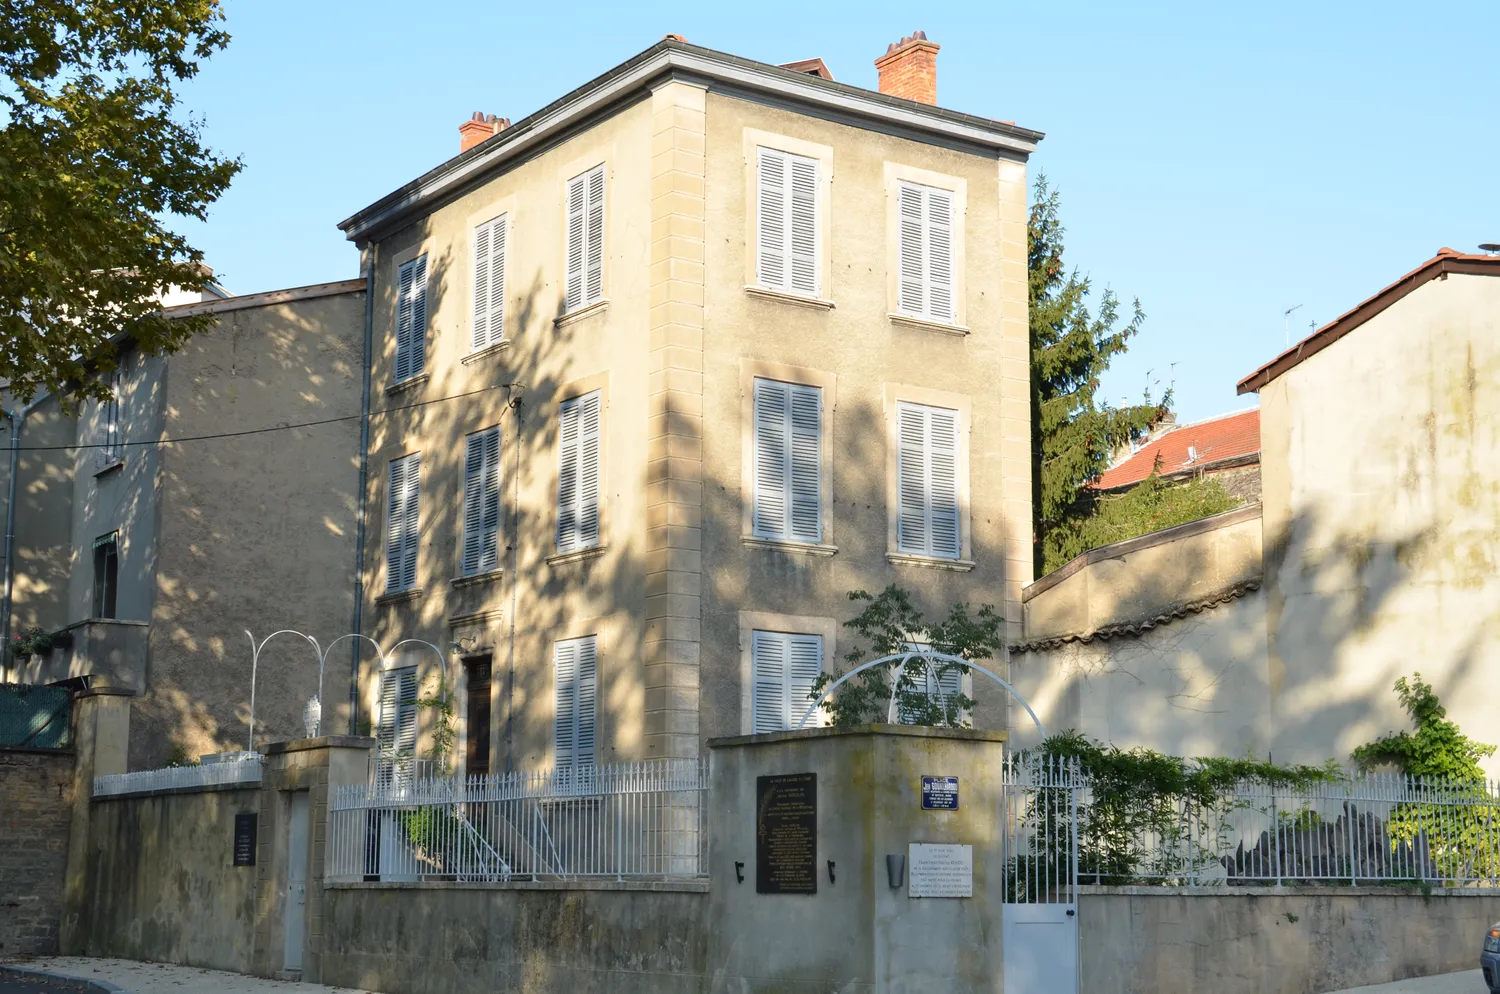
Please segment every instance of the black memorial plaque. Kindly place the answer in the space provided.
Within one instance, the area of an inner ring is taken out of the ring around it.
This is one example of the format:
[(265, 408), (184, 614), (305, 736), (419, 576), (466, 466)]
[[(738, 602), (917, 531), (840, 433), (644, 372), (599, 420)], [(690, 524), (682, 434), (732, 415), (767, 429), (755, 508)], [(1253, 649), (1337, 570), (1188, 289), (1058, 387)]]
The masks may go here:
[(817, 796), (816, 773), (793, 774), (757, 777), (756, 852), (756, 888), (758, 893), (781, 894), (813, 894), (817, 892), (816, 854), (817, 850)]
[(257, 824), (259, 819), (256, 813), (250, 813), (237, 813), (235, 817), (233, 849), (233, 866), (256, 866)]

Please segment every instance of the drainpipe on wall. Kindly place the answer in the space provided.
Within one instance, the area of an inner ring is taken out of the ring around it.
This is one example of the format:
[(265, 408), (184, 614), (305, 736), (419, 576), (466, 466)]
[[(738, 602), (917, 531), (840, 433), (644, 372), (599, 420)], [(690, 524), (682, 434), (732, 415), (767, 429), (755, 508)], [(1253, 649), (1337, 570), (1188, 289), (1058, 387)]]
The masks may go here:
[(520, 451), (522, 431), (522, 408), (524, 385), (515, 382), (507, 384), (508, 402), (515, 424), (512, 517), (512, 526), (508, 549), (511, 580), (511, 600), (509, 616), (509, 642), (507, 672), (505, 741), (507, 774), (513, 771), (513, 735), (517, 588), (519, 579), (517, 565), (519, 538), (519, 497)]
[[(366, 533), (366, 510), (373, 334), (373, 310), (375, 291), (375, 268), (377, 245), (371, 242), (365, 267), (366, 295), (360, 429), (360, 454), (357, 496), (357, 516), (353, 619), (351, 632), (362, 635), (362, 615), (364, 593), (363, 576)], [(351, 639), (351, 672), (349, 692), (350, 713), (348, 734), (357, 734), (359, 705), (358, 694), (359, 651), (361, 639)]]
[(2, 410), (10, 425), (9, 468), (8, 492), (3, 557), (3, 600), (0, 604), (0, 683), (7, 677), (11, 628), (14, 567), (14, 545), (16, 514), (17, 482), (19, 463), (19, 437), (27, 417), (44, 398), (39, 398), (20, 409), (19, 416), (12, 410)]

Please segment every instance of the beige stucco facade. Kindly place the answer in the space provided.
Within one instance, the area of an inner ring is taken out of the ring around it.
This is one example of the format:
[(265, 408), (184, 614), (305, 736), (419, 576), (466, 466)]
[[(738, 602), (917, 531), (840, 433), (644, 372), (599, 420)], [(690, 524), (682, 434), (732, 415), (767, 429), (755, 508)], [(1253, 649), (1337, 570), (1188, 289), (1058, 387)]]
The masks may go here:
[[(1003, 607), (1019, 635), (1021, 585), (1031, 574), (1029, 423), (1025, 265), (1026, 144), (1004, 152), (956, 143), (926, 130), (929, 109), (736, 59), (795, 94), (786, 100), (667, 68), (534, 153), (505, 158), (506, 133), (418, 181), (437, 184), (448, 169), (477, 174), (428, 207), (373, 207), (345, 224), (375, 274), (373, 392), (366, 505), (365, 630), (383, 645), (417, 638), (443, 651), (413, 643), (384, 661), (367, 660), (360, 721), (378, 722), (381, 667), (416, 665), (422, 695), (448, 690), (457, 716), (457, 756), (467, 752), (465, 663), (489, 657), (492, 770), (551, 766), (555, 718), (553, 645), (589, 634), (598, 639), (597, 762), (698, 755), (708, 737), (747, 731), (742, 619), (749, 613), (825, 633), (824, 668), (842, 668), (849, 591), (902, 584), (933, 614), (959, 601)], [(822, 541), (793, 543), (754, 539), (748, 527), (750, 422), (748, 393), (759, 375), (822, 389)], [(891, 425), (896, 401), (937, 404), (961, 413), (962, 555), (951, 561), (893, 554)], [(819, 161), (819, 293), (799, 296), (755, 287), (753, 156), (764, 145)], [(892, 177), (912, 178), (960, 192), (956, 323), (894, 320)], [(596, 550), (556, 554), (559, 405), (596, 389), (602, 405), (600, 540)], [(460, 578), (465, 436), (498, 425), (501, 436), (500, 569)], [(568, 180), (604, 164), (603, 302), (564, 314)], [(505, 344), (471, 353), (473, 227), (503, 213), (508, 217)], [(420, 538), (416, 590), (384, 594), (390, 460), (421, 452)], [(399, 267), (425, 252), (428, 284), (425, 375), (394, 384)], [(912, 116), (899, 130), (799, 101), (805, 89), (815, 98), (881, 102)], [(655, 55), (730, 59), (668, 41), (621, 68)], [(406, 212), (388, 225), (359, 218), (397, 209)], [(423, 750), (431, 748), (432, 713), (423, 712)], [(1003, 722), (998, 702), (976, 687), (982, 704)], [(487, 148), (499, 148), (487, 172), (476, 165)]]
[[(1351, 313), (1358, 321), (1304, 356), (1295, 349), (1261, 382), (1263, 506), (1220, 516), (1255, 515), (1255, 539), (1225, 543), (1250, 521), (1177, 539), (1169, 533), (1094, 551), (1028, 590), (1025, 639), (1015, 662), (1020, 682), (1059, 727), (1075, 727), (1121, 746), (1148, 745), (1183, 754), (1268, 754), (1285, 761), (1347, 760), (1352, 749), (1408, 722), (1391, 688), (1397, 678), (1420, 670), (1463, 730), (1481, 741), (1497, 740), (1486, 678), (1500, 663), (1500, 579), (1500, 393), (1500, 278), (1456, 271), (1392, 288)], [(1236, 597), (1214, 598), (1211, 588), (1240, 582)], [(1183, 703), (1184, 688), (1206, 688)], [(1165, 612), (1158, 625), (1139, 624)]]
[[(364, 281), (351, 282), (180, 305), (166, 313), (208, 310), (219, 315), (218, 324), (169, 357), (149, 357), (124, 349), (118, 379), (118, 437), (126, 443), (118, 453), (101, 450), (103, 405), (90, 401), (65, 415), (54, 397), (42, 400), (23, 428), (16, 524), (14, 632), (35, 625), (70, 636), (72, 645), (7, 663), (10, 679), (37, 684), (81, 676), (131, 692), (130, 768), (160, 766), (168, 760), (246, 746), (251, 686), (248, 628), (262, 638), (279, 629), (298, 629), (326, 641), (349, 630), (354, 610), (349, 578), (355, 546)], [(317, 692), (317, 653), (304, 640), (283, 635), (268, 645), (260, 660), (255, 707), (257, 744), (298, 734), (306, 701)], [(95, 600), (95, 542), (112, 535), (119, 554), (113, 617), (100, 617)], [(331, 721), (346, 714), (351, 682), (348, 654), (330, 657), (324, 693)], [(74, 446), (71, 451), (42, 451), (45, 445)], [(331, 419), (327, 425), (286, 428)]]

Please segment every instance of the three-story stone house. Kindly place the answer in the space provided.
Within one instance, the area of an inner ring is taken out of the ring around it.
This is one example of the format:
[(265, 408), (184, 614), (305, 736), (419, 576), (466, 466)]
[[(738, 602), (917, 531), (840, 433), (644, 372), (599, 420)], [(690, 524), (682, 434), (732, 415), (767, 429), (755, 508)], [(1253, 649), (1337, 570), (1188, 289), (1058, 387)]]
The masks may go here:
[[(384, 660), (365, 659), (359, 706), (387, 747), (408, 748), (431, 733), (420, 699), (454, 706), (457, 759), (470, 774), (698, 755), (707, 737), (796, 726), (818, 672), (847, 668), (849, 592), (902, 584), (934, 612), (960, 601), (997, 604), (1019, 626), (1021, 586), (1032, 577), (1026, 269), (1026, 163), (1040, 133), (936, 106), (935, 46), (918, 33), (878, 60), (882, 93), (834, 82), (820, 61), (773, 67), (668, 38), (516, 124), (480, 115), (464, 125), (462, 153), (342, 222), (370, 279), (372, 352), (361, 577), (362, 628), (383, 645), (416, 638)], [(1005, 706), (975, 687), (980, 709)]]

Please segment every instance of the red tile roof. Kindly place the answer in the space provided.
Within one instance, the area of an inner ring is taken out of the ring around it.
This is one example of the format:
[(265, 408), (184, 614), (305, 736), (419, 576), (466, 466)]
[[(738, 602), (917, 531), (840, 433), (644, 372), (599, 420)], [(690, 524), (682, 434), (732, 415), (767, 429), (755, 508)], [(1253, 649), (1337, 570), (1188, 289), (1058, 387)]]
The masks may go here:
[(1314, 333), (1239, 382), (1237, 389), (1238, 394), (1257, 392), (1268, 383), (1341, 338), (1430, 280), (1444, 278), (1450, 273), (1469, 275), (1500, 276), (1500, 254), (1466, 254), (1444, 246), (1434, 257), (1337, 318), (1318, 329)]
[(1253, 408), (1178, 427), (1150, 442), (1122, 462), (1105, 471), (1093, 486), (1099, 489), (1112, 489), (1137, 483), (1149, 476), (1159, 454), (1161, 460), (1159, 472), (1163, 476), (1176, 472), (1204, 467), (1227, 459), (1258, 455), (1260, 451), (1260, 410)]

